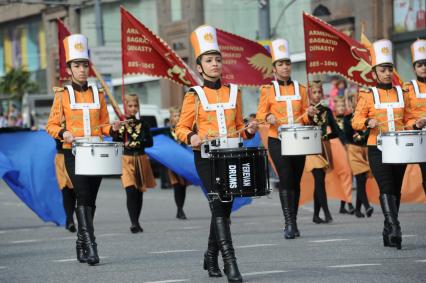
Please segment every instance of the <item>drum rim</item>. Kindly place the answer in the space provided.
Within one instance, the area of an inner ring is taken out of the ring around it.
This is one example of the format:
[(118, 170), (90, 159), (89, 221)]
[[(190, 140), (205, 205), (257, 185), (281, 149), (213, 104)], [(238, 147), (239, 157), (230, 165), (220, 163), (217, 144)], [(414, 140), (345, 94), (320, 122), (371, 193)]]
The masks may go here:
[(278, 129), (279, 132), (291, 131), (291, 132), (295, 131), (299, 131), (316, 130), (320, 130), (322, 129), (318, 126), (315, 126), (307, 125), (305, 126), (298, 126), (288, 127), (280, 126)]
[(231, 152), (235, 153), (240, 152), (254, 152), (266, 150), (266, 148), (262, 147), (239, 147), (237, 148), (230, 148), (212, 149), (208, 152), (211, 153), (222, 153)]
[(90, 146), (99, 147), (113, 147), (117, 146), (119, 147), (123, 147), (123, 143), (121, 142), (103, 141), (105, 142), (89, 142), (77, 141), (72, 143), (72, 145), (76, 147), (92, 147)]
[(420, 130), (405, 130), (403, 131), (395, 131), (383, 133), (381, 135), (384, 137), (404, 136), (416, 136), (426, 134), (426, 131), (425, 133), (421, 133), (424, 131)]

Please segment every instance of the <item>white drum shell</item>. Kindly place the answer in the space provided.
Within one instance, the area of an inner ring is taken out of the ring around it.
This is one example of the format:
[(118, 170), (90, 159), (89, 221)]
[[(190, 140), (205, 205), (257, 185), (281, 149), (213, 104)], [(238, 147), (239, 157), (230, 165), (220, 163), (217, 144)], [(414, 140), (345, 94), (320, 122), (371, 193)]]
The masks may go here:
[(123, 147), (122, 143), (114, 142), (77, 142), (73, 144), (73, 153), (75, 156), (75, 175), (90, 175), (94, 176), (111, 175), (122, 175), (122, 161)]
[(311, 126), (296, 126), (292, 127), (279, 127), (279, 138), (281, 141), (281, 154), (285, 156), (302, 155), (313, 155), (322, 153), (321, 136), (321, 130), (319, 127)]
[(377, 140), (377, 144), (378, 148), (382, 151), (382, 162), (385, 163), (397, 164), (420, 163), (426, 162), (426, 131), (398, 131), (396, 132), (390, 132), (379, 135)]

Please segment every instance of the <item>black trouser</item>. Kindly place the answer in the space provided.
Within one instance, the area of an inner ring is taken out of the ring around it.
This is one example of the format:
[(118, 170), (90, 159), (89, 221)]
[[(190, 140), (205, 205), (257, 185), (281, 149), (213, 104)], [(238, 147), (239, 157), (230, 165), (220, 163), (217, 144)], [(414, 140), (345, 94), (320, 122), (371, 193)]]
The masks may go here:
[[(201, 158), (201, 154), (200, 151), (194, 151), (194, 159), (197, 172), (207, 192), (212, 192), (211, 181), (211, 173), (210, 162), (208, 158)], [(232, 202), (221, 202), (219, 199), (215, 198), (209, 200), (210, 209), (213, 217), (230, 217), (232, 206)]]
[(139, 224), (139, 218), (141, 213), (143, 202), (143, 192), (138, 189), (134, 186), (130, 186), (125, 188), (126, 192), (126, 202), (129, 215), (131, 222), (132, 225), (136, 225)]
[(423, 186), (425, 194), (426, 194), (426, 163), (423, 163), (419, 164), (421, 169), (423, 184)]
[(304, 155), (292, 156), (285, 156), (281, 155), (281, 143), (280, 139), (268, 137), (268, 148), (279, 177), (279, 191), (286, 190), (288, 191), (293, 190), (297, 193), (296, 194), (300, 195), (300, 183), (305, 165), (305, 161), (306, 157)]
[(77, 202), (77, 206), (89, 206), (93, 208), (96, 206), (96, 200), (102, 177), (98, 176), (75, 175), (75, 158), (71, 151), (72, 150), (64, 150), (64, 156), (66, 169), (73, 185), (76, 198)]
[(370, 206), (367, 196), (366, 192), (366, 188), (367, 172), (366, 172), (355, 175), (356, 183), (357, 183), (356, 194), (357, 197), (356, 202), (356, 210), (360, 212), (361, 206), (362, 205), (364, 205), (365, 209), (368, 209)]
[(368, 146), (368, 158), (370, 167), (373, 174), (379, 187), (380, 194), (388, 194), (400, 197), (402, 184), (404, 175), (405, 174), (406, 164), (388, 164), (382, 163), (382, 153), (377, 147), (373, 146)]

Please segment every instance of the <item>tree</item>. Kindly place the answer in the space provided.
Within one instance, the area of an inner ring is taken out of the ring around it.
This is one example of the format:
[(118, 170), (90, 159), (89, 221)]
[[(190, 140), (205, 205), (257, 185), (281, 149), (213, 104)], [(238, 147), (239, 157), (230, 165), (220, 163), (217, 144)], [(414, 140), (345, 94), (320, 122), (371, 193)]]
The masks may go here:
[(0, 93), (8, 95), (8, 99), (13, 100), (21, 100), (23, 95), (26, 93), (35, 93), (38, 89), (38, 84), (30, 79), (30, 73), (21, 67), (17, 68), (13, 68), (8, 71), (4, 77), (0, 78)]

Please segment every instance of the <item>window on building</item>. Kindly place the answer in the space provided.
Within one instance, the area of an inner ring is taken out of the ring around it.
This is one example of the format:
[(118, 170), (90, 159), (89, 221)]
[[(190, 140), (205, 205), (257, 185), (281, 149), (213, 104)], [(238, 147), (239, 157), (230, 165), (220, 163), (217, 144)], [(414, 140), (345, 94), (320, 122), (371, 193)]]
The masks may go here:
[(182, 13), (181, 0), (171, 0), (171, 19), (173, 22), (182, 20)]
[(426, 28), (426, 13), (425, 9), (426, 5), (426, 0), (393, 0), (393, 20), (394, 32), (397, 33), (407, 32), (419, 30)]

